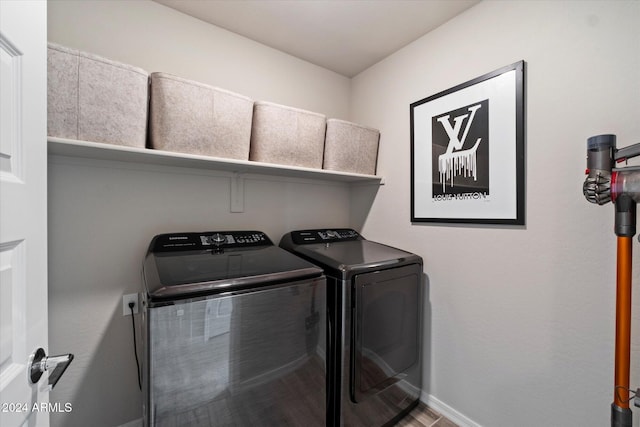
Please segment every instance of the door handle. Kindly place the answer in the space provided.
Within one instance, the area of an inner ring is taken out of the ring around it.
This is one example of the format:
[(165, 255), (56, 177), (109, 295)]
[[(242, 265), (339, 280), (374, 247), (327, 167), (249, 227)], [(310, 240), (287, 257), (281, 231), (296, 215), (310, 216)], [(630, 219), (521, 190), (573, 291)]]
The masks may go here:
[(75, 356), (72, 354), (67, 354), (55, 356), (47, 356), (43, 348), (39, 348), (31, 354), (29, 358), (27, 374), (29, 383), (35, 385), (46, 371), (50, 372), (48, 378), (48, 389), (52, 390), (55, 386)]

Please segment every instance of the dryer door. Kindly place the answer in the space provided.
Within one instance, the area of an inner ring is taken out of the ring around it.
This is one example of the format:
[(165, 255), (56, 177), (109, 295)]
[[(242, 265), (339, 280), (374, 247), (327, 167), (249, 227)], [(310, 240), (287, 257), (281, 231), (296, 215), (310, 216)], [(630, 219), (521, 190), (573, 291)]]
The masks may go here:
[(414, 264), (406, 266), (357, 275), (353, 280), (352, 323), (351, 379), (350, 384), (351, 397), (354, 402), (360, 402), (368, 396), (378, 392), (403, 379), (406, 371), (420, 361), (420, 329), (422, 302), (421, 294), (422, 272), (421, 264)]

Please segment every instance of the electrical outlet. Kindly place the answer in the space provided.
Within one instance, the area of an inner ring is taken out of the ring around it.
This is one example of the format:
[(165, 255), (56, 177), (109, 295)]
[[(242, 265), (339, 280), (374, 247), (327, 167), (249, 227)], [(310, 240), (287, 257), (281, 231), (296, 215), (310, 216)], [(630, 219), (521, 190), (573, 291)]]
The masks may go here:
[(129, 307), (129, 303), (132, 302), (135, 304), (133, 308), (133, 313), (136, 314), (138, 313), (139, 303), (139, 297), (137, 293), (133, 293), (135, 294), (128, 294), (123, 296), (123, 316), (131, 315), (131, 310)]

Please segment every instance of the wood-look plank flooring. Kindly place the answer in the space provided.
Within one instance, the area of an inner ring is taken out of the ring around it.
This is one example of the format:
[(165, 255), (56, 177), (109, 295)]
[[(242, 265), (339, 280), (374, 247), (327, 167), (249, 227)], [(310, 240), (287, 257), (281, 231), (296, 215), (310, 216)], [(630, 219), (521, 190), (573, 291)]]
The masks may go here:
[(458, 427), (457, 425), (438, 413), (427, 407), (424, 403), (420, 402), (417, 407), (408, 414), (395, 425), (399, 427)]

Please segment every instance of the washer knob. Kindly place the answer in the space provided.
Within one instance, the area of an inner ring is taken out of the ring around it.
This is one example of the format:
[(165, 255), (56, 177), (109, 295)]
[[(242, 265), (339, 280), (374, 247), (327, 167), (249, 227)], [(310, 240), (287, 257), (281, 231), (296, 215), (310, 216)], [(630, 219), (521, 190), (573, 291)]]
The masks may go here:
[(215, 246), (219, 246), (223, 245), (226, 241), (226, 237), (223, 235), (219, 233), (216, 233), (211, 236), (211, 241)]

